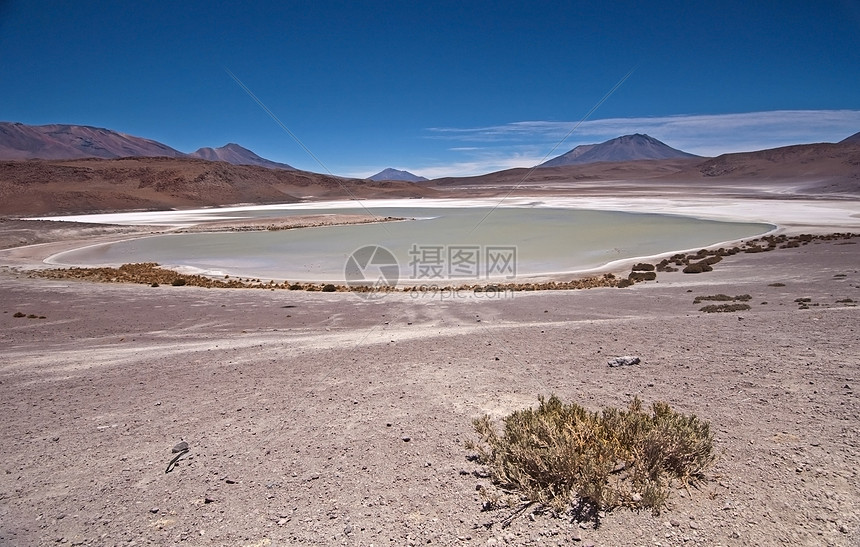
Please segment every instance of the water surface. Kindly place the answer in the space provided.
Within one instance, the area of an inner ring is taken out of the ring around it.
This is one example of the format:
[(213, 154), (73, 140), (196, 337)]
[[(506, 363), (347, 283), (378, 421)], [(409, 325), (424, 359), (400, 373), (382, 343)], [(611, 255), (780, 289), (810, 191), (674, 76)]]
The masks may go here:
[[(55, 255), (50, 262), (67, 265), (118, 265), (131, 262), (157, 262), (165, 267), (186, 268), (214, 275), (229, 275), (280, 281), (343, 281), (346, 261), (355, 250), (366, 245), (380, 245), (392, 251), (399, 266), (401, 281), (420, 283), (437, 274), (460, 279), (493, 277), (500, 280), (510, 276), (510, 270), (492, 272), (487, 261), (487, 248), (515, 248), (515, 273), (517, 278), (594, 269), (618, 260), (702, 247), (765, 233), (773, 228), (770, 224), (706, 220), (674, 215), (543, 207), (433, 207), (407, 206), (400, 204), (394, 207), (373, 207), (372, 212), (379, 216), (409, 217), (417, 220), (370, 224), (318, 227), (278, 231), (170, 234), (93, 246)], [(318, 210), (280, 208), (230, 211), (229, 218), (259, 218), (323, 212)], [(477, 249), (477, 267), (452, 270), (450, 250)], [(325, 213), (365, 214), (369, 211), (360, 207), (326, 208)], [(420, 268), (430, 257), (442, 259), (433, 269)], [(216, 209), (211, 214), (225, 215)]]

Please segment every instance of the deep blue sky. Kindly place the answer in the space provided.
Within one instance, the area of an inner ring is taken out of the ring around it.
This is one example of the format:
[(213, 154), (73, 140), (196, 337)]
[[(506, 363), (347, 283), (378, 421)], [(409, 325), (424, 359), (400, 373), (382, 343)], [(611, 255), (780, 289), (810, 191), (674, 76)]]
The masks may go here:
[(288, 2), (216, 3), (202, 2), (0, 2), (0, 120), (32, 124), (67, 123), (100, 126), (161, 141), (184, 152), (234, 141), (264, 156), (312, 171), (324, 171), (227, 73), (231, 71), (335, 174), (367, 176), (389, 165), (429, 176), (468, 174), (539, 162), (580, 119), (632, 68), (634, 73), (551, 155), (631, 132), (646, 132), (678, 148), (705, 155), (793, 143), (838, 140), (860, 130), (860, 4), (856, 0), (700, 2)]

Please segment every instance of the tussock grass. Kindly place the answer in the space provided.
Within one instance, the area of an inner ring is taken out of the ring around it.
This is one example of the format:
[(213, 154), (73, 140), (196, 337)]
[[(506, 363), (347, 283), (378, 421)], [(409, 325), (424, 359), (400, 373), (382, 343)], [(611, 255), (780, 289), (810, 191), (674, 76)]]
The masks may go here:
[[(560, 512), (570, 509), (579, 514), (620, 507), (649, 508), (657, 515), (665, 504), (673, 481), (690, 484), (704, 478), (704, 471), (715, 461), (713, 438), (709, 423), (693, 415), (685, 416), (674, 411), (664, 402), (653, 403), (650, 412), (643, 411), (641, 400), (634, 398), (627, 409), (606, 408), (599, 412), (592, 412), (574, 403), (566, 404), (555, 396), (545, 399), (540, 396), (538, 408), (517, 411), (503, 419), (502, 431), (498, 431), (487, 414), (473, 421), (473, 425), (480, 438), (479, 443), (470, 443), (466, 448), (477, 450), (479, 462), (487, 466), (496, 485), (504, 492), (517, 495)], [(497, 503), (503, 496), (497, 496), (490, 501)]]

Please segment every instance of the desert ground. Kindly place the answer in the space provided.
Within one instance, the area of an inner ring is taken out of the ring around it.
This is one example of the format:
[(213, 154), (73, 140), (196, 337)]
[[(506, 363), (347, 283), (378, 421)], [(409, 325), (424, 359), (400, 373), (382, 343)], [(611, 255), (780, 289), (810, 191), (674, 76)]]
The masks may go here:
[[(31, 229), (0, 224), (8, 249), (0, 251), (0, 416), (0, 545), (603, 545), (860, 545), (860, 400), (857, 389), (860, 374), (860, 237), (811, 241), (795, 248), (727, 257), (706, 274), (660, 273), (656, 280), (624, 288), (482, 294), (478, 293), (394, 294), (371, 300), (354, 294), (112, 284), (34, 278), (27, 272), (57, 248), (132, 235), (129, 227), (57, 227), (49, 222)], [(534, 506), (504, 526), (512, 510), (483, 511), (479, 490), (491, 481), (463, 444), (476, 437), (470, 422), (485, 412), (498, 419), (551, 393), (593, 409), (625, 405), (636, 395), (647, 404), (660, 400), (712, 423), (718, 457), (705, 482), (689, 490), (678, 484), (661, 515), (620, 509), (604, 514), (596, 526), (546, 514)], [(749, 311), (704, 314), (695, 296), (750, 294)], [(849, 230), (810, 221), (790, 230), (823, 233)], [(610, 368), (607, 360), (625, 354), (642, 358), (638, 366)], [(173, 447), (184, 440), (189, 448), (167, 474)]]

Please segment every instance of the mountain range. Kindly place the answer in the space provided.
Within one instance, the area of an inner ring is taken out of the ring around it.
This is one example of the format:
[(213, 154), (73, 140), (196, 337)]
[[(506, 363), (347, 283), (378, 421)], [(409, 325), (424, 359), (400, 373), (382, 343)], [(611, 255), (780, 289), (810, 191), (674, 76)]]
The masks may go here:
[(214, 161), (222, 161), (236, 165), (251, 165), (275, 169), (294, 169), (289, 165), (268, 160), (241, 146), (231, 143), (219, 148), (201, 148), (190, 154), (183, 153), (160, 142), (107, 129), (88, 126), (60, 124), (33, 126), (20, 123), (0, 122), (0, 159), (13, 160), (35, 159), (62, 160), (90, 158), (111, 159), (127, 157), (143, 157), (198, 158)]
[[(731, 195), (743, 192), (770, 196), (773, 192), (802, 196), (856, 199), (860, 194), (860, 132), (837, 143), (806, 144), (702, 158), (672, 148), (646, 135), (628, 135), (597, 144), (580, 146), (554, 160), (572, 162), (554, 166), (547, 162), (538, 169), (511, 169), (474, 177), (452, 177), (426, 181), (406, 171), (387, 169), (368, 180), (351, 179), (296, 170), (261, 157), (235, 143), (185, 154), (158, 142), (99, 128), (67, 125), (30, 126), (13, 123), (0, 123), (0, 215), (24, 216), (214, 206), (244, 203), (288, 203), (297, 201), (330, 199), (506, 196), (517, 190), (518, 195), (638, 195), (692, 194)], [(401, 177), (416, 177), (414, 183)]]
[(634, 134), (619, 137), (597, 144), (579, 145), (568, 152), (541, 164), (537, 167), (556, 167), (570, 165), (578, 165), (601, 162), (675, 159), (688, 158), (698, 158), (698, 156), (673, 148), (658, 140), (645, 134)]

